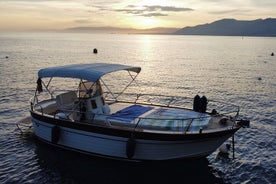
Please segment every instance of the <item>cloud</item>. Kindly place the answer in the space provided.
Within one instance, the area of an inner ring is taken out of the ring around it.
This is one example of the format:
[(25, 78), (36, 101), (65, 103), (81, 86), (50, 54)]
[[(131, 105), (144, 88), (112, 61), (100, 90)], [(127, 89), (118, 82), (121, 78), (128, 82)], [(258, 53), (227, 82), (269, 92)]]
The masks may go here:
[(193, 9), (189, 8), (183, 8), (171, 6), (164, 6), (156, 5), (150, 6), (146, 5), (142, 6), (129, 5), (122, 9), (113, 9), (110, 11), (120, 12), (124, 12), (124, 13), (136, 15), (148, 17), (159, 16), (168, 16), (168, 13), (166, 12), (180, 12), (193, 11)]
[(189, 11), (193, 11), (193, 9), (189, 8), (181, 8), (169, 6), (161, 6), (157, 5), (153, 6), (149, 6), (145, 5), (144, 7), (145, 7), (147, 11), (159, 11), (157, 10), (163, 11), (178, 12)]
[(168, 14), (158, 13), (145, 13), (141, 16), (149, 17), (153, 17), (164, 16), (168, 16)]
[(212, 14), (237, 14), (237, 13), (241, 14), (253, 11), (248, 9), (247, 10), (235, 9), (232, 9), (228, 10), (215, 11), (209, 12)]
[(93, 22), (91, 20), (87, 19), (78, 19), (74, 20), (74, 22), (84, 24)]

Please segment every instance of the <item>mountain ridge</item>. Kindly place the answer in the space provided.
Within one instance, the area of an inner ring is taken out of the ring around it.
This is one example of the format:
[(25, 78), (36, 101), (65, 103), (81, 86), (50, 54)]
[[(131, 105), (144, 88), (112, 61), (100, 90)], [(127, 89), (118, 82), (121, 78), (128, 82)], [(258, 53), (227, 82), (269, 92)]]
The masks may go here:
[(173, 33), (173, 34), (180, 35), (200, 35), (233, 36), (276, 36), (276, 19), (274, 18), (267, 18), (267, 19), (245, 20), (227, 19), (223, 19), (209, 23), (195, 26), (191, 27), (185, 27)]

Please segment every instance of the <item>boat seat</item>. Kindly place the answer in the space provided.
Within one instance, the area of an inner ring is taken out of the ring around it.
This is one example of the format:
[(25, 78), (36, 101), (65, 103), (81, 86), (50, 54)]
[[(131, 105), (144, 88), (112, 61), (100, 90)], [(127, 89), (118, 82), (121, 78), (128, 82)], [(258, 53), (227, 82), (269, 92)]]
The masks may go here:
[(57, 106), (58, 110), (72, 110), (74, 106), (74, 102), (77, 100), (77, 96), (75, 92), (74, 91), (70, 91), (65, 93), (64, 93), (56, 96), (56, 98)]

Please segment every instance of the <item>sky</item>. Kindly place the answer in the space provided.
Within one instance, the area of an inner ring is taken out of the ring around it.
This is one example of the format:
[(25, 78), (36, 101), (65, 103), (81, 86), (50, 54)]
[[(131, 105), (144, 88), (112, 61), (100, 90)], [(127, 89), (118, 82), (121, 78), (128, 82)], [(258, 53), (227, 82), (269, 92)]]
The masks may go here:
[(0, 31), (16, 31), (39, 30), (60, 30), (75, 27), (115, 27), (141, 29), (148, 29), (157, 27), (172, 28), (180, 28), (213, 22), (225, 18), (233, 18), (239, 20), (250, 20), (270, 18), (276, 18), (276, 0), (119, 0), (53, 0), (0, 0)]

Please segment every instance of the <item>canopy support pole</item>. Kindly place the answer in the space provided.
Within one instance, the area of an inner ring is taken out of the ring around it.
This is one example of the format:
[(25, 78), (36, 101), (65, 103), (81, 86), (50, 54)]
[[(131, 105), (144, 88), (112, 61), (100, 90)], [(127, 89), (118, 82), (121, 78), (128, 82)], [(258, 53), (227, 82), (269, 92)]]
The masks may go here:
[(129, 71), (128, 72), (131, 78), (132, 79), (126, 87), (117, 95), (116, 99), (121, 95), (122, 95), (127, 88), (135, 81), (136, 82), (135, 80), (137, 77), (139, 73), (138, 73), (133, 77)]
[(114, 94), (106, 84), (103, 80), (102, 77), (100, 80), (111, 94), (114, 99), (117, 100), (117, 99)]
[(232, 137), (232, 149), (233, 159), (235, 159), (235, 148), (234, 135)]

